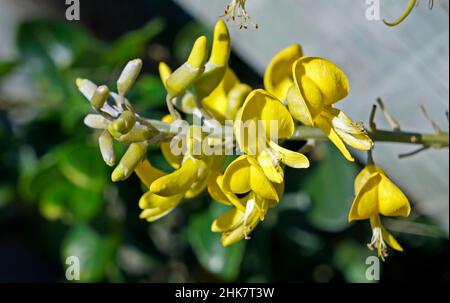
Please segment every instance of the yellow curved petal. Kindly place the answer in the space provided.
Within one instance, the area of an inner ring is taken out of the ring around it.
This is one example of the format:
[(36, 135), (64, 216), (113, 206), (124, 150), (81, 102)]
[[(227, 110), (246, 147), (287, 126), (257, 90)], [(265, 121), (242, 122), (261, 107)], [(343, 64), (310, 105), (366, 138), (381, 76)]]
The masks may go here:
[(173, 196), (179, 194), (184, 193), (189, 190), (193, 183), (197, 180), (198, 176), (199, 161), (188, 157), (179, 169), (154, 181), (150, 187), (150, 191), (155, 194), (166, 197)]
[(160, 78), (165, 88), (166, 86), (166, 82), (168, 78), (169, 78), (172, 73), (172, 71), (170, 67), (164, 62), (160, 62), (159, 65), (159, 72)]
[(356, 177), (355, 180), (354, 184), (355, 194), (356, 196), (360, 191), (361, 189), (368, 181), (373, 175), (379, 173), (379, 172), (376, 166), (372, 164), (368, 164), (370, 165), (365, 166)]
[(381, 178), (379, 174), (375, 174), (367, 181), (356, 196), (352, 205), (348, 218), (349, 222), (356, 220), (364, 220), (368, 219), (372, 216), (378, 215), (378, 201), (379, 197), (378, 192), (378, 188)]
[(223, 191), (223, 175), (222, 175), (218, 172), (213, 172), (211, 176), (208, 181), (208, 192), (212, 198), (216, 201), (226, 205), (230, 205), (231, 204), (228, 198)]
[[(181, 165), (181, 163), (183, 159), (183, 155), (174, 155), (171, 151), (171, 146), (172, 142), (161, 142), (160, 146), (162, 154), (165, 160), (175, 169), (179, 169)], [(162, 118), (162, 121), (167, 123), (171, 123), (173, 122), (173, 118), (171, 115), (167, 115)], [(173, 143), (176, 144), (175, 140)]]
[(230, 192), (237, 194), (245, 194), (251, 190), (250, 183), (250, 168), (251, 166), (247, 159), (247, 156), (244, 155), (239, 157), (232, 162), (227, 168), (224, 173), (223, 180), (223, 190)]
[(258, 166), (252, 165), (250, 168), (250, 186), (253, 191), (258, 195), (265, 199), (274, 200), (278, 202), (281, 201), (273, 185), (266, 176), (262, 169)]
[(305, 101), (299, 89), (295, 84), (288, 90), (287, 98), (287, 102), (289, 111), (293, 117), (295, 119), (308, 126), (313, 126), (314, 124), (313, 118), (311, 110), (308, 105)]
[[(258, 145), (260, 140), (264, 142), (275, 136), (279, 138), (286, 138), (291, 136), (294, 132), (294, 122), (289, 112), (281, 102), (267, 92), (261, 89), (258, 89), (251, 92), (248, 96), (242, 108), (238, 113), (235, 124), (236, 138), (241, 148), (247, 152), (248, 149), (253, 149), (257, 151), (262, 147)], [(265, 134), (260, 134), (260, 131), (265, 131)]]
[(332, 127), (331, 123), (324, 118), (320, 116), (315, 119), (315, 123), (330, 140), (340, 151), (348, 161), (354, 162), (354, 158), (353, 157), (348, 150), (343, 141), (341, 138)]
[(271, 62), (268, 66), (265, 73), (264, 78), (264, 85), (266, 90), (281, 100), (285, 100), (289, 87), (293, 85), (292, 72), (292, 64), (303, 55), (302, 50), (300, 45), (294, 44), (284, 49), (274, 56)]
[(333, 104), (339, 101), (348, 95), (350, 87), (349, 86), (349, 82), (346, 76), (340, 68), (332, 62), (322, 58), (314, 57), (302, 57), (295, 62), (294, 67), (294, 78), (305, 101), (315, 109), (319, 109), (322, 104), (324, 106)]
[(228, 104), (228, 96), (230, 92), (234, 87), (240, 83), (236, 75), (231, 68), (227, 68), (225, 75), (222, 80), (216, 88), (212, 91), (210, 95), (202, 100), (203, 107), (222, 123), (225, 121), (227, 112)]
[(374, 145), (372, 139), (368, 136), (366, 131), (362, 123), (355, 123), (343, 112), (339, 110), (334, 108), (328, 107), (323, 110), (321, 114), (329, 120), (330, 120), (334, 129), (345, 143), (354, 148), (357, 149), (366, 151), (371, 149)]
[(227, 232), (223, 233), (221, 238), (221, 242), (224, 247), (227, 247), (249, 237), (250, 233), (254, 230), (260, 221), (259, 218), (259, 212), (253, 211), (246, 220), (246, 224), (241, 224), (237, 227)]
[(208, 179), (211, 173), (210, 168), (203, 160), (197, 160), (199, 163), (197, 177), (197, 179), (192, 185), (185, 195), (185, 198), (190, 199), (194, 198), (201, 194), (207, 187), (208, 183)]
[(138, 176), (142, 183), (148, 188), (150, 188), (151, 184), (157, 179), (165, 175), (166, 173), (152, 166), (150, 162), (147, 159), (139, 163), (135, 170), (135, 172)]
[(260, 166), (269, 180), (272, 182), (277, 183), (282, 183), (284, 179), (284, 172), (283, 170), (279, 164), (273, 162), (273, 158), (270, 154), (266, 152), (263, 152), (257, 156), (257, 159)]
[(393, 235), (391, 235), (382, 225), (381, 229), (382, 231), (382, 235), (383, 239), (387, 245), (388, 245), (392, 248), (398, 251), (403, 252), (403, 248), (402, 247), (397, 241)]
[(243, 223), (244, 216), (244, 212), (242, 212), (235, 208), (234, 208), (230, 210), (221, 215), (216, 219), (214, 221), (212, 224), (211, 229), (212, 232), (225, 232), (234, 229), (238, 227), (238, 225)]
[(399, 216), (408, 217), (411, 211), (411, 207), (409, 202), (407, 198), (399, 188), (387, 178), (387, 176), (383, 174), (380, 174), (381, 179), (379, 185), (379, 189), (378, 193), (379, 197), (379, 213), (385, 216)]
[(308, 168), (310, 165), (309, 159), (304, 155), (298, 152), (295, 152), (284, 148), (278, 145), (273, 142), (270, 142), (270, 147), (276, 151), (279, 155), (281, 159), (282, 162), (288, 166), (294, 168)]

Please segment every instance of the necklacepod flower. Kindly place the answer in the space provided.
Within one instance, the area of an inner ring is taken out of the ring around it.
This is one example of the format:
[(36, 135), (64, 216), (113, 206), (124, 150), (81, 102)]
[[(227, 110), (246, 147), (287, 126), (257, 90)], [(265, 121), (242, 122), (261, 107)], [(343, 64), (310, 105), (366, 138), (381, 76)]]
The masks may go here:
[(373, 142), (367, 133), (362, 123), (355, 123), (346, 115), (340, 110), (334, 108), (334, 104), (338, 102), (347, 96), (350, 90), (348, 79), (342, 70), (333, 63), (325, 59), (316, 57), (302, 57), (295, 61), (292, 67), (292, 72), (294, 83), (289, 90), (287, 96), (287, 101), (290, 112), (295, 119), (308, 126), (318, 126), (325, 134), (337, 147), (348, 161), (354, 161), (354, 159), (348, 150), (346, 144), (359, 150), (370, 150), (373, 146)]
[(309, 168), (309, 160), (303, 154), (286, 149), (277, 144), (278, 139), (283, 139), (292, 136), (294, 132), (294, 122), (291, 115), (282, 102), (277, 99), (266, 91), (259, 89), (250, 93), (236, 117), (235, 126), (236, 140), (241, 150), (247, 154), (256, 158), (259, 165), (263, 170), (269, 180), (276, 183), (282, 183), (284, 178), (283, 168), (280, 164), (284, 164), (294, 168)]
[(283, 102), (286, 102), (287, 94), (289, 90), (294, 84), (294, 80), (292, 74), (292, 67), (295, 61), (303, 56), (303, 52), (301, 46), (297, 44), (294, 44), (284, 49), (274, 56), (274, 57), (266, 69), (264, 76), (264, 86), (267, 91), (276, 97)]
[(387, 245), (398, 251), (403, 251), (403, 249), (393, 236), (382, 226), (380, 215), (391, 217), (408, 217), (411, 211), (411, 207), (407, 198), (402, 192), (386, 175), (382, 169), (370, 163), (359, 173), (355, 180), (355, 198), (348, 217), (349, 222), (356, 220), (370, 220), (373, 233), (372, 239), (368, 246), (371, 249), (376, 249), (378, 252), (378, 256), (384, 259), (387, 255)]
[[(280, 184), (271, 184), (266, 178), (261, 170), (257, 168), (258, 163), (251, 164), (250, 157), (243, 155), (234, 161), (227, 169), (223, 175), (216, 172), (210, 179), (208, 183), (208, 191), (213, 199), (223, 204), (233, 206), (233, 208), (220, 216), (214, 221), (211, 227), (212, 232), (222, 232), (221, 242), (223, 246), (228, 246), (245, 239), (250, 239), (249, 235), (265, 217), (269, 209), (275, 206), (281, 198), (284, 190), (284, 183)], [(265, 186), (269, 186), (274, 192), (270, 194), (271, 200), (260, 196), (268, 193), (261, 189)], [(255, 171), (252, 171), (251, 165), (255, 165)], [(238, 184), (245, 180), (247, 184)], [(262, 182), (262, 186), (257, 186), (258, 182)], [(250, 181), (252, 178), (254, 182)]]

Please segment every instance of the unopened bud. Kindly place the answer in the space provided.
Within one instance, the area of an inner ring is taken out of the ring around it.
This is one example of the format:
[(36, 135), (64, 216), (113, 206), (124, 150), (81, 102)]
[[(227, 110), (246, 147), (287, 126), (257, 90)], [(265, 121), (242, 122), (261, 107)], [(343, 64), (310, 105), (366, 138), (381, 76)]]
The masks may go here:
[(129, 90), (136, 80), (141, 70), (143, 64), (141, 59), (135, 59), (133, 60), (128, 62), (121, 74), (117, 82), (118, 92), (123, 95), (124, 94)]
[(145, 157), (148, 145), (147, 143), (142, 142), (140, 143), (135, 143), (131, 144), (123, 156), (120, 162), (113, 172), (111, 178), (113, 182), (121, 181), (127, 179), (134, 171), (137, 166)]
[(94, 93), (91, 100), (91, 104), (95, 110), (96, 109), (98, 111), (101, 109), (107, 100), (109, 96), (109, 90), (107, 86), (103, 85), (98, 87), (97, 88)]
[(172, 71), (170, 67), (164, 62), (160, 62), (159, 67), (159, 72), (160, 78), (164, 86), (166, 87), (166, 82), (168, 78), (169, 78), (172, 73)]
[(100, 137), (99, 138), (99, 145), (101, 153), (102, 156), (105, 163), (109, 166), (113, 166), (115, 163), (115, 154), (113, 142), (113, 139), (111, 135), (108, 131), (104, 131)]
[(207, 41), (206, 37), (202, 36), (203, 37), (198, 38), (194, 45), (190, 55), (188, 61), (181, 66), (176, 70), (167, 78), (166, 82), (166, 88), (171, 98), (173, 98), (178, 96), (185, 92), (202, 74), (205, 68), (204, 65), (208, 56)]
[(146, 127), (142, 126), (135, 126), (134, 128), (127, 133), (118, 138), (119, 143), (120, 142), (130, 144), (128, 143), (133, 143), (147, 141), (159, 133), (155, 130), (152, 130)]
[(87, 79), (82, 79), (78, 78), (77, 80), (76, 78), (76, 84), (80, 92), (81, 92), (90, 102), (97, 88), (97, 85), (96, 85), (91, 81)]
[(124, 111), (119, 117), (118, 119), (111, 123), (108, 127), (108, 129), (112, 135), (116, 138), (118, 138), (123, 135), (129, 132), (134, 126), (136, 122), (136, 118), (134, 114), (130, 111)]
[(84, 122), (88, 127), (96, 129), (105, 129), (107, 128), (109, 124), (108, 120), (103, 117), (103, 116), (96, 114), (89, 114), (84, 118)]
[(229, 32), (224, 22), (221, 20), (216, 23), (214, 34), (211, 56), (205, 67), (205, 71), (195, 84), (196, 91), (200, 98), (208, 97), (214, 89), (219, 85), (225, 75), (230, 54), (230, 46), (231, 44)]

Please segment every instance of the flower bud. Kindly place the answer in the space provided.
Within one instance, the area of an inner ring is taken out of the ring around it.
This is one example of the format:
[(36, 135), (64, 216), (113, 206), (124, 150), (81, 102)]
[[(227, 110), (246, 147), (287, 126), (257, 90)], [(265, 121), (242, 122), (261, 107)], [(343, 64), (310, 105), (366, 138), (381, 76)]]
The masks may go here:
[(96, 114), (89, 114), (85, 117), (84, 122), (84, 124), (89, 127), (91, 128), (98, 129), (105, 129), (107, 128), (109, 123), (107, 119), (106, 120), (103, 116)]
[(127, 179), (134, 171), (137, 166), (144, 158), (147, 150), (148, 144), (144, 142), (139, 143), (134, 143), (130, 145), (128, 149), (125, 153), (120, 162), (113, 172), (111, 178), (113, 182), (121, 181)]
[(81, 92), (90, 102), (92, 98), (97, 88), (97, 87), (94, 83), (87, 79), (82, 79), (78, 78), (77, 80), (76, 78), (76, 84), (80, 92)]
[(188, 61), (181, 66), (170, 75), (165, 82), (168, 93), (171, 98), (177, 97), (183, 93), (201, 76), (204, 71), (204, 65), (206, 61), (208, 53), (207, 44), (207, 38), (203, 36), (198, 38), (193, 47), (190, 55)]
[(155, 136), (158, 132), (156, 130), (152, 130), (146, 127), (140, 126), (136, 126), (127, 133), (121, 136), (117, 139), (120, 142), (129, 144), (132, 143), (147, 141), (148, 140)]
[(141, 59), (135, 59), (133, 60), (128, 62), (128, 63), (122, 72), (117, 82), (117, 85), (119, 94), (125, 94), (131, 87), (134, 83), (138, 76), (141, 70), (143, 64)]
[(115, 163), (115, 153), (113, 143), (113, 139), (111, 135), (108, 131), (104, 131), (100, 137), (99, 138), (99, 143), (101, 154), (105, 163), (109, 166), (113, 166)]
[(119, 117), (118, 119), (111, 123), (108, 127), (108, 129), (112, 135), (116, 138), (118, 138), (123, 135), (127, 133), (132, 129), (136, 122), (136, 118), (134, 114), (130, 111), (124, 111)]
[(107, 86), (103, 85), (98, 87), (97, 88), (94, 93), (91, 100), (91, 105), (92, 105), (94, 109), (99, 110), (102, 108), (109, 96), (109, 90)]
[(159, 72), (160, 78), (164, 86), (166, 87), (166, 82), (168, 78), (169, 78), (172, 73), (172, 71), (170, 67), (164, 62), (160, 62), (159, 67)]
[(212, 49), (211, 56), (208, 62), (205, 66), (205, 71), (195, 84), (196, 91), (200, 98), (208, 97), (222, 80), (226, 72), (227, 67), (230, 54), (230, 48), (231, 42), (229, 33), (225, 23), (221, 20), (216, 23)]

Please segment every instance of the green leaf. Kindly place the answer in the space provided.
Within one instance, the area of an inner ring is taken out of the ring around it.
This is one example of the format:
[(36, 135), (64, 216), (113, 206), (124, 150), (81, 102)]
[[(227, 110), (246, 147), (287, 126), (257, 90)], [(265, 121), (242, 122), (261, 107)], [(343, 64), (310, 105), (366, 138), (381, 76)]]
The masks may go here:
[(340, 232), (348, 227), (347, 215), (351, 205), (354, 195), (353, 184), (359, 168), (356, 164), (346, 161), (335, 147), (327, 143), (326, 148), (327, 152), (326, 156), (313, 166), (312, 171), (306, 179), (304, 188), (310, 196), (312, 201), (312, 207), (309, 213), (308, 217), (311, 224), (320, 229), (332, 232)]
[(98, 214), (103, 205), (103, 198), (101, 193), (89, 191), (75, 186), (69, 182), (62, 180), (54, 180), (54, 182), (44, 190), (39, 205), (42, 215), (49, 220), (55, 220), (62, 219), (65, 221), (83, 221), (90, 220)]
[(165, 101), (166, 91), (161, 81), (158, 76), (152, 75), (143, 75), (136, 84), (132, 92), (135, 94), (130, 94), (130, 97), (133, 101), (133, 105), (140, 107), (144, 110), (159, 108), (165, 105)]
[(189, 241), (200, 264), (211, 273), (215, 275), (219, 278), (226, 281), (233, 281), (238, 277), (240, 270), (241, 263), (245, 250), (245, 243), (241, 242), (226, 248), (221, 245), (220, 240), (220, 234), (211, 232), (211, 225), (213, 221), (217, 216), (226, 211), (226, 208), (214, 201), (210, 201), (211, 205), (210, 208), (203, 212), (192, 216), (189, 222), (188, 229), (188, 235)]
[(105, 54), (103, 60), (106, 65), (122, 64), (143, 54), (146, 44), (163, 30), (165, 26), (164, 20), (158, 18), (149, 22), (140, 29), (127, 33), (118, 39), (109, 49)]
[(61, 254), (63, 259), (63, 264), (65, 264), (66, 259), (71, 256), (77, 257), (80, 263), (80, 282), (98, 282), (103, 280), (108, 267), (111, 263), (115, 254), (117, 243), (117, 239), (111, 235), (101, 235), (86, 224), (81, 224), (72, 228), (63, 241)]
[(342, 272), (347, 282), (354, 283), (369, 283), (374, 281), (367, 280), (366, 275), (366, 271), (369, 265), (366, 265), (366, 258), (373, 255), (365, 246), (349, 240), (345, 240), (337, 245), (334, 250), (333, 261), (334, 265)]
[(0, 62), (0, 79), (4, 76), (8, 74), (13, 68), (17, 66), (17, 62), (15, 61), (2, 61), (4, 62)]

